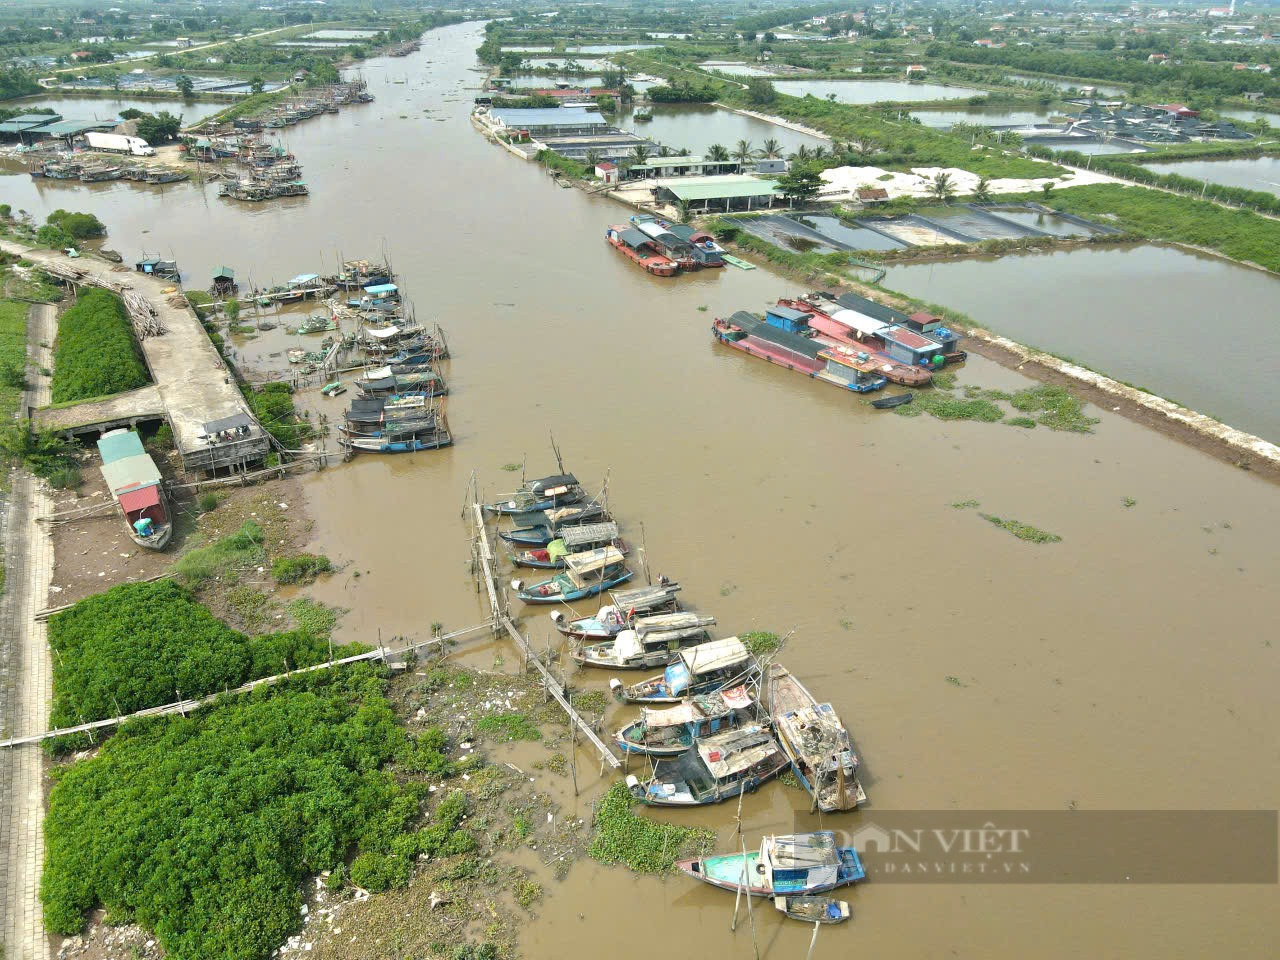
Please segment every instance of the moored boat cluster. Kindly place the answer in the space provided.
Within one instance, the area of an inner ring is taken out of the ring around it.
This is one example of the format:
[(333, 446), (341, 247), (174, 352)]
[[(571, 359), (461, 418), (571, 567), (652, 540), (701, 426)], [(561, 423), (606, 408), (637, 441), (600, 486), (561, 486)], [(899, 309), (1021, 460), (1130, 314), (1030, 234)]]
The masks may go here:
[[(645, 776), (627, 775), (626, 784), (637, 801), (651, 806), (698, 807), (742, 797), (789, 770), (812, 797), (812, 810), (832, 813), (856, 809), (867, 797), (858, 779), (859, 762), (849, 733), (831, 704), (819, 702), (790, 671), (775, 661), (776, 650), (754, 653), (742, 636), (711, 637), (718, 618), (680, 604), (681, 585), (662, 575), (645, 586), (629, 587), (628, 546), (602, 495), (592, 498), (571, 472), (526, 481), (514, 492), (484, 506), (488, 513), (513, 524), (497, 533), (510, 547), (514, 566), (555, 572), (547, 579), (532, 583), (516, 578), (510, 585), (522, 602), (534, 605), (564, 604), (606, 594), (609, 601), (590, 616), (577, 616), (571, 608), (552, 610), (550, 617), (559, 632), (577, 642), (571, 658), (582, 668), (662, 671), (630, 685), (615, 677), (609, 683), (616, 700), (642, 708), (612, 735), (612, 744), (625, 754), (647, 758), (651, 767)], [(752, 895), (789, 898), (778, 903), (779, 910), (815, 922), (836, 922), (848, 916), (847, 903), (805, 899), (866, 876), (855, 849), (836, 847), (834, 833), (826, 832), (764, 837), (759, 851), (683, 861), (676, 865), (689, 876), (728, 889), (748, 889)]]

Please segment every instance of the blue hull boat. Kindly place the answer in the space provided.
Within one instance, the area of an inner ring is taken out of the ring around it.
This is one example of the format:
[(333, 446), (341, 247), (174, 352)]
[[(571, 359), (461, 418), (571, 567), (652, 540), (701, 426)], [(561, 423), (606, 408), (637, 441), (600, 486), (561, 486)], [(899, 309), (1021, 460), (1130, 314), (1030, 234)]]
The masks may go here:
[(563, 574), (542, 583), (525, 587), (519, 579), (512, 582), (512, 586), (520, 600), (530, 604), (548, 604), (573, 601), (597, 595), (603, 591), (628, 581), (633, 575), (632, 571), (625, 569), (615, 574), (608, 574), (603, 580), (582, 584), (575, 584), (570, 576)]

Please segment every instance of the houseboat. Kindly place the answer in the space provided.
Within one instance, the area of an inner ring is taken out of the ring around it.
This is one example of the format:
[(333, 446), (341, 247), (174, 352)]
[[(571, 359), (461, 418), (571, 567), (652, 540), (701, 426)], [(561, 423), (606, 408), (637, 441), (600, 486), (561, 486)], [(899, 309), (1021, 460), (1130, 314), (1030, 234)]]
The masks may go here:
[(745, 890), (750, 895), (769, 897), (815, 894), (844, 886), (865, 879), (865, 871), (854, 847), (837, 847), (834, 831), (821, 831), (812, 833), (765, 836), (758, 851), (709, 856), (677, 861), (675, 867), (692, 878), (729, 891)]
[(789, 761), (765, 724), (751, 724), (696, 740), (692, 746), (676, 757), (656, 760), (651, 779), (643, 783), (634, 775), (627, 775), (626, 783), (635, 799), (647, 805), (688, 807), (717, 803), (756, 789), (775, 777), (789, 766)]
[(695, 741), (706, 738), (727, 729), (758, 721), (758, 706), (743, 685), (711, 694), (694, 697), (683, 703), (664, 709), (643, 709), (641, 717), (617, 731), (613, 740), (623, 752), (655, 756), (676, 756), (693, 746)]
[(967, 358), (967, 352), (958, 348), (961, 337), (944, 325), (944, 318), (925, 312), (918, 312), (908, 316), (905, 321), (908, 328), (938, 343), (942, 356), (947, 364), (962, 362)]
[(126, 429), (116, 429), (104, 433), (97, 443), (102, 462), (101, 473), (117, 504), (131, 538), (142, 547), (153, 550), (161, 550), (169, 543), (173, 528), (162, 478), (152, 459), (145, 451), (137, 433)]
[(505, 501), (483, 505), (486, 511), (499, 515), (551, 510), (559, 506), (576, 504), (585, 498), (585, 492), (574, 476), (570, 474), (550, 476), (527, 482)]
[(815, 807), (825, 813), (855, 809), (867, 797), (856, 777), (859, 761), (852, 749), (850, 735), (829, 703), (819, 703), (789, 671), (775, 663), (770, 665), (763, 687), (762, 698), (774, 721), (774, 728), (800, 782), (813, 795)]
[(803, 329), (818, 342), (831, 347), (834, 354), (853, 359), (861, 369), (873, 372), (892, 382), (907, 386), (925, 386), (931, 381), (932, 375), (929, 369), (903, 361), (887, 352), (884, 343), (874, 334), (885, 326), (883, 322), (847, 308), (838, 308), (825, 301), (814, 303), (808, 300), (781, 298), (770, 312), (779, 317), (784, 309), (803, 315)]
[(679, 650), (684, 646), (700, 642), (707, 638), (707, 628), (715, 624), (715, 617), (691, 612), (681, 612), (636, 619), (631, 628), (620, 631), (614, 638), (585, 646), (574, 652), (573, 659), (582, 666), (619, 669), (648, 669), (669, 665), (679, 656)]
[(841, 307), (881, 322), (887, 331), (896, 328), (911, 332), (933, 342), (934, 346), (907, 338), (914, 349), (907, 351), (900, 342), (895, 350), (885, 340), (885, 350), (893, 357), (907, 363), (926, 361), (935, 368), (945, 363), (960, 362), (966, 355), (958, 349), (960, 337), (943, 326), (941, 318), (925, 313), (910, 315), (855, 293), (845, 293), (836, 298), (836, 303)]
[(658, 703), (676, 703), (698, 694), (709, 693), (744, 683), (759, 670), (756, 662), (737, 636), (701, 644), (681, 650), (679, 658), (667, 667), (662, 674), (625, 688), (618, 678), (610, 679), (610, 688), (614, 696), (622, 702), (647, 704)]
[(846, 352), (830, 348), (815, 339), (781, 329), (745, 311), (738, 311), (727, 320), (717, 318), (712, 325), (713, 336), (722, 344), (806, 375), (811, 379), (820, 380), (854, 392), (868, 392), (883, 388), (886, 383), (885, 377), (861, 368)]
[(628, 551), (626, 545), (618, 536), (618, 526), (614, 521), (568, 527), (543, 548), (536, 548), (511, 555), (513, 565), (544, 569), (563, 569), (565, 556), (599, 545), (611, 545), (616, 547), (625, 555)]
[(690, 244), (693, 250), (693, 255), (701, 267), (714, 268), (723, 268), (726, 262), (724, 258), (725, 251), (711, 235), (688, 225), (671, 223), (667, 226), (671, 233)]
[(624, 557), (615, 547), (605, 548), (565, 557), (565, 570), (549, 580), (528, 586), (518, 579), (512, 581), (511, 586), (521, 601), (532, 604), (569, 602), (598, 594), (629, 579), (633, 573), (624, 566)]
[(696, 256), (691, 244), (671, 231), (668, 222), (646, 214), (639, 214), (629, 218), (634, 227), (651, 239), (661, 253), (674, 262), (680, 270), (690, 271), (700, 268), (702, 263)]
[(512, 544), (537, 547), (546, 546), (570, 527), (585, 523), (606, 520), (607, 514), (603, 506), (597, 503), (585, 503), (510, 514), (517, 526), (511, 530), (498, 532), (501, 539)]
[(623, 224), (609, 226), (604, 237), (616, 250), (653, 275), (664, 277), (674, 276), (678, 268), (677, 264), (662, 253), (653, 239), (634, 227)]

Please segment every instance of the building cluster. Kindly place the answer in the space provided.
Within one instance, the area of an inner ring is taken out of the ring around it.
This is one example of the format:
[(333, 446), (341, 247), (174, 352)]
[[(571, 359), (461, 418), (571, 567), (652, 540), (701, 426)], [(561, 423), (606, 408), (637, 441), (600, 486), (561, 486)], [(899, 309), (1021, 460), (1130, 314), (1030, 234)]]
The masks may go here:
[(1068, 131), (1075, 134), (1091, 134), (1107, 138), (1114, 137), (1148, 143), (1165, 143), (1186, 142), (1196, 139), (1229, 140), (1249, 140), (1253, 135), (1240, 129), (1228, 120), (1202, 121), (1199, 112), (1177, 103), (1144, 106), (1140, 105), (1126, 105), (1114, 108), (1092, 103), (1073, 116)]

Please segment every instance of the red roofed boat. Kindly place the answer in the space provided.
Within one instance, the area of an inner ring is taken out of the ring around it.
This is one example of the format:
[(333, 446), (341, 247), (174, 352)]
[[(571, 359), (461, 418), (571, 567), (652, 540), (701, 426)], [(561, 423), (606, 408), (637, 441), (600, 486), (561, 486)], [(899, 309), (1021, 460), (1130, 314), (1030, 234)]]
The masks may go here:
[(932, 381), (930, 369), (901, 362), (885, 352), (883, 343), (869, 331), (883, 328), (885, 324), (872, 318), (868, 318), (847, 309), (833, 310), (829, 314), (809, 301), (780, 298), (777, 305), (808, 314), (807, 325), (818, 342), (850, 351), (861, 369), (868, 370), (892, 382), (908, 386), (925, 386)]
[(606, 240), (619, 252), (653, 275), (665, 277), (674, 276), (678, 268), (677, 264), (659, 251), (656, 241), (632, 226), (625, 224), (617, 224), (609, 227), (605, 235)]

